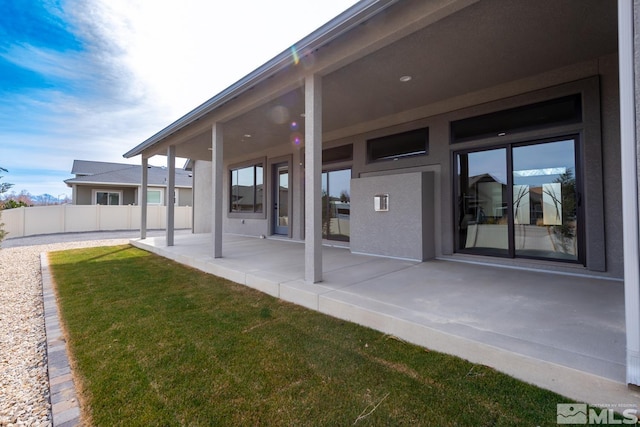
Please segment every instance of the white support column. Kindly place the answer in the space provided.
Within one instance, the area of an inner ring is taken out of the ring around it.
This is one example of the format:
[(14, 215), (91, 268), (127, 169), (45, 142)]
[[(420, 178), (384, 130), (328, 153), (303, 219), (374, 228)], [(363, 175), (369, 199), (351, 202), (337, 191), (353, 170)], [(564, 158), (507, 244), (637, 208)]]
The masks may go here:
[(633, 2), (628, 0), (618, 0), (619, 71), (620, 91), (620, 114), (622, 195), (624, 270), (626, 341), (626, 378), (628, 384), (640, 385), (640, 287), (638, 211), (638, 178), (636, 140), (636, 90), (634, 78), (634, 12)]
[(191, 177), (192, 175), (192, 199), (191, 204), (192, 208), (191, 213), (191, 233), (195, 235), (195, 214), (196, 208), (195, 210), (196, 200), (196, 170), (197, 166), (196, 165), (197, 161), (193, 161), (192, 170)]
[(166, 200), (167, 217), (166, 230), (166, 240), (167, 246), (174, 246), (175, 214), (175, 206), (174, 202), (175, 186), (175, 157), (176, 147), (172, 145), (167, 149), (167, 170), (168, 176)]
[(142, 170), (141, 193), (139, 196), (139, 203), (141, 207), (141, 220), (140, 227), (141, 239), (146, 239), (147, 229), (147, 202), (148, 180), (148, 158), (142, 156)]
[(215, 123), (212, 127), (212, 222), (213, 258), (222, 258), (222, 240), (223, 200), (223, 123)]
[(306, 76), (305, 83), (305, 281), (309, 283), (315, 283), (322, 281), (322, 197), (321, 188), (322, 166), (322, 84), (321, 77), (317, 75)]

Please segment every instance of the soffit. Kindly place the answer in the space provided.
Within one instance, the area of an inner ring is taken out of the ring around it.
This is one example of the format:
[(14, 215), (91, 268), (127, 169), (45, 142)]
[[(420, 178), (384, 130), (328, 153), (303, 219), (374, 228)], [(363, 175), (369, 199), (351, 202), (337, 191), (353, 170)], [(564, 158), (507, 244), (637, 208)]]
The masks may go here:
[[(323, 132), (329, 132), (367, 122), (450, 98), (612, 53), (617, 52), (617, 12), (615, 2), (596, 0), (543, 0), (529, 1), (483, 0), (350, 63), (323, 77)], [(256, 152), (274, 145), (291, 143), (296, 134), (304, 135), (304, 98), (303, 87), (299, 87), (225, 123), (225, 158), (233, 158)], [(211, 132), (204, 132), (180, 149), (178, 155), (184, 157), (210, 159)], [(349, 42), (347, 34), (332, 43), (337, 45)], [(404, 75), (412, 76), (411, 82), (401, 83), (398, 79)], [(411, 2), (400, 2), (383, 13), (392, 13), (394, 8)], [(296, 122), (298, 129), (291, 129), (292, 122)]]
[[(562, 67), (617, 51), (617, 15), (615, 3), (596, 0), (561, 1), (553, 0), (519, 1), (483, 0), (428, 27), (414, 33), (393, 44), (348, 65), (326, 77), (324, 81), (324, 131), (328, 132), (453, 97)], [(398, 79), (406, 74), (412, 76), (412, 81), (402, 84)]]

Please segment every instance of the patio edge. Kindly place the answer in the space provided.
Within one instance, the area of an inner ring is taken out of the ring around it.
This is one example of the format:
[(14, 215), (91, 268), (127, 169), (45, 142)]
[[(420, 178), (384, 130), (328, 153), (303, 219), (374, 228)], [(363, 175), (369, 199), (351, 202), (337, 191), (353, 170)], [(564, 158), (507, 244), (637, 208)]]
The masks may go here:
[(200, 270), (206, 273), (216, 275), (301, 306), (338, 318), (372, 328), (400, 339), (432, 350), (456, 356), (474, 363), (486, 365), (520, 380), (557, 393), (567, 398), (597, 406), (612, 404), (632, 404), (637, 405), (640, 400), (640, 391), (629, 388), (626, 384), (610, 379), (551, 362), (539, 359), (445, 332), (405, 319), (368, 308), (339, 298), (340, 293), (324, 287), (320, 284), (310, 285), (301, 280), (279, 282), (265, 277), (258, 281), (256, 272), (233, 271), (232, 266), (220, 260), (195, 260), (177, 255), (168, 250), (134, 238), (130, 243), (139, 248)]

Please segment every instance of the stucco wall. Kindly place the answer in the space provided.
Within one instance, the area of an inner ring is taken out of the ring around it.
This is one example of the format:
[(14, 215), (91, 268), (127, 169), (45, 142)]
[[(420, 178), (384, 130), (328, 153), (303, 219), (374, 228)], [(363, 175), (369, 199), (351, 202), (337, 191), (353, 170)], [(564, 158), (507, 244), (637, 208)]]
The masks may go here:
[[(583, 199), (588, 205), (586, 215), (587, 265), (590, 270), (598, 272), (606, 271), (607, 276), (622, 277), (622, 248), (620, 166), (618, 81), (617, 74), (617, 55), (612, 55), (495, 88), (482, 94), (469, 94), (456, 100), (458, 109), (405, 123), (371, 131), (336, 141), (331, 144), (354, 143), (354, 176), (361, 177), (384, 174), (398, 173), (436, 168), (436, 215), (439, 226), (436, 238), (436, 253), (441, 256), (454, 254), (454, 212), (452, 166), (454, 150), (489, 147), (508, 142), (532, 141), (550, 136), (577, 132), (569, 128), (544, 129), (520, 134), (508, 141), (496, 138), (453, 145), (449, 143), (449, 126), (451, 121), (578, 92), (583, 92), (585, 113), (584, 124), (579, 127), (583, 150), (580, 154), (585, 166), (584, 174), (585, 186)], [(366, 140), (428, 126), (430, 143), (428, 156), (404, 159), (392, 162), (366, 163)], [(511, 260), (512, 264), (526, 264), (524, 260)], [(496, 259), (500, 264), (504, 260)]]
[(92, 205), (92, 192), (91, 188), (86, 187), (82, 186), (76, 186), (76, 196), (75, 205)]
[[(434, 174), (430, 172), (410, 173), (351, 179), (351, 252), (370, 254), (423, 261), (435, 257), (434, 226)], [(389, 196), (388, 211), (374, 211), (374, 196), (384, 194)]]
[[(435, 184), (434, 215), (437, 227), (434, 239), (436, 256), (454, 255), (454, 213), (452, 165), (455, 150), (488, 147), (507, 142), (525, 142), (575, 132), (579, 127), (584, 149), (581, 154), (585, 167), (585, 199), (588, 204), (586, 221), (587, 251), (587, 267), (593, 271), (606, 270), (606, 276), (622, 277), (622, 249), (620, 167), (617, 55), (610, 55), (493, 87), (390, 118), (352, 128), (350, 136), (324, 140), (323, 148), (353, 143), (353, 161), (344, 166), (351, 167), (354, 178), (432, 171)], [(453, 145), (449, 141), (450, 121), (542, 101), (577, 92), (584, 94), (585, 123), (580, 126), (535, 130), (519, 134), (508, 141), (496, 138)], [(270, 235), (272, 218), (270, 210), (271, 171), (266, 171), (266, 211), (259, 218), (238, 218), (228, 214), (229, 168), (233, 164), (262, 157), (267, 168), (273, 158), (292, 156), (293, 191), (292, 222), (294, 239), (304, 239), (304, 186), (303, 173), (304, 149), (292, 150), (289, 144), (282, 145), (249, 153), (245, 157), (225, 159), (223, 181), (224, 220), (223, 225), (225, 232), (247, 235)], [(429, 155), (420, 157), (401, 159), (391, 162), (368, 163), (366, 159), (366, 140), (418, 128), (429, 127)], [(352, 249), (357, 250), (359, 245), (356, 227), (352, 232)], [(200, 196), (209, 202), (211, 195), (195, 193), (196, 207)], [(508, 261), (515, 265), (525, 265), (526, 261), (516, 259)], [(210, 207), (207, 206), (202, 216), (210, 219)], [(352, 221), (356, 220), (357, 210), (352, 213)], [(203, 179), (199, 170), (195, 179)], [(210, 170), (206, 170), (203, 175), (211, 175)], [(358, 203), (353, 196), (352, 203)]]

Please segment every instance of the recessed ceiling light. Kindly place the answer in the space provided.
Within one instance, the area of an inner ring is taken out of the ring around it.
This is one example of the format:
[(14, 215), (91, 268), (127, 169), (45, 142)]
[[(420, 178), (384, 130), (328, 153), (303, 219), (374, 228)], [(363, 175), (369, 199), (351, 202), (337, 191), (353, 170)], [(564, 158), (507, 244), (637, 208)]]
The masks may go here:
[(412, 80), (412, 76), (406, 75), (402, 76), (398, 79), (402, 82), (410, 82), (408, 81)]
[(244, 134), (244, 137), (246, 138), (250, 138), (253, 136), (250, 134)]

